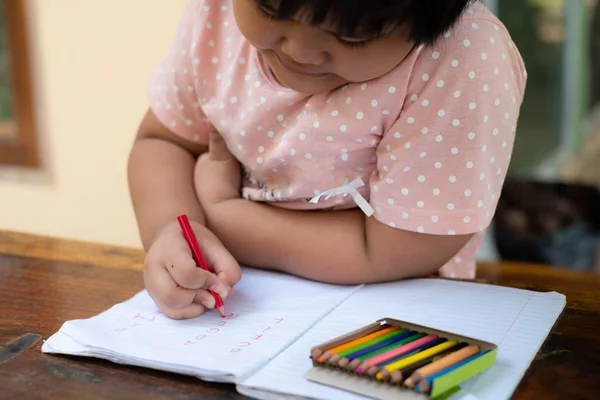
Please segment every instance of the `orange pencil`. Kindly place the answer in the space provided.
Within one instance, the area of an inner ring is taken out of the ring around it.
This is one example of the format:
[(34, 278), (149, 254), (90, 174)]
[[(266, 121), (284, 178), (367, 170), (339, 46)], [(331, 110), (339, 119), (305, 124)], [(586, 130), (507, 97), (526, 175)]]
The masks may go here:
[(400, 327), (389, 327), (378, 331), (362, 337), (343, 344), (328, 350), (324, 354), (319, 357), (318, 362), (326, 362), (338, 352), (343, 351), (368, 341), (396, 330), (400, 329)]
[(430, 364), (416, 370), (404, 382), (405, 386), (412, 388), (423, 379), (444, 369), (451, 366), (476, 354), (481, 350), (477, 344), (472, 344), (448, 355), (444, 356)]

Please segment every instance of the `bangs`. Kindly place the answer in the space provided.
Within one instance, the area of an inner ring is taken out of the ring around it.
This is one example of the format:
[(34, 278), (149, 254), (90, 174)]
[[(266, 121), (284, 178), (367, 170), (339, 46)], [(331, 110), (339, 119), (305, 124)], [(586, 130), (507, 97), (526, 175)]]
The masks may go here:
[(372, 38), (377, 37), (398, 27), (404, 25), (409, 33), (411, 40), (419, 44), (424, 43), (431, 43), (451, 28), (469, 3), (476, 0), (254, 0), (257, 4), (273, 13), (273, 17), (279, 20), (299, 18), (312, 26), (321, 26), (325, 25), (340, 36), (356, 38)]

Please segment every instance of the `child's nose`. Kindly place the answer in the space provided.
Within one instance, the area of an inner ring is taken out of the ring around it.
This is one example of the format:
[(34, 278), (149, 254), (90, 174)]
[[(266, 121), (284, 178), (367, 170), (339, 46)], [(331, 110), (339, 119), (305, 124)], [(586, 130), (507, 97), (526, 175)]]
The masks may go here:
[(324, 63), (326, 59), (326, 54), (322, 48), (323, 39), (322, 34), (318, 29), (310, 28), (303, 28), (299, 29), (292, 29), (283, 39), (281, 46), (281, 50), (292, 59), (299, 64), (320, 65)]

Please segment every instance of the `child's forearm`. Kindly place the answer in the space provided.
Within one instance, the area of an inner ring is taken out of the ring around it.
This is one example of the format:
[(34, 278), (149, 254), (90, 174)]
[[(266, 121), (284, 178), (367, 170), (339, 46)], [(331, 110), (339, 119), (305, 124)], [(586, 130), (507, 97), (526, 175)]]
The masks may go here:
[(367, 218), (360, 210), (338, 211), (293, 211), (235, 198), (216, 205), (207, 210), (208, 227), (220, 238), (231, 253), (243, 264), (278, 270), (311, 279), (339, 284), (351, 284), (387, 281), (430, 274), (446, 263), (469, 239), (470, 235), (440, 236), (419, 234), (385, 226), (373, 218)]
[(152, 125), (147, 132), (142, 129), (132, 148), (128, 162), (128, 181), (130, 194), (143, 246), (147, 251), (153, 243), (157, 235), (167, 224), (175, 222), (178, 215), (185, 213), (191, 220), (204, 224), (205, 220), (204, 214), (194, 189), (194, 177), (195, 157), (194, 150), (177, 143), (176, 139), (170, 138), (171, 133), (159, 132), (162, 127), (155, 128), (155, 135)]

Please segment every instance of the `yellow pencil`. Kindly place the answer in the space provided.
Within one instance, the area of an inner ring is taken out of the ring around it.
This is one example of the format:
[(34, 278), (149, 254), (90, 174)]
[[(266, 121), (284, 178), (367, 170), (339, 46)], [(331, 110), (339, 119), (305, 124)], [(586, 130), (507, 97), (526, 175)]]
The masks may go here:
[(399, 369), (406, 367), (412, 364), (420, 361), (424, 359), (432, 356), (453, 346), (457, 344), (458, 341), (450, 340), (433, 347), (425, 350), (413, 355), (399, 360), (395, 362), (389, 364), (383, 367), (379, 373), (377, 373), (376, 378), (379, 380), (386, 380), (390, 378), (392, 372)]

